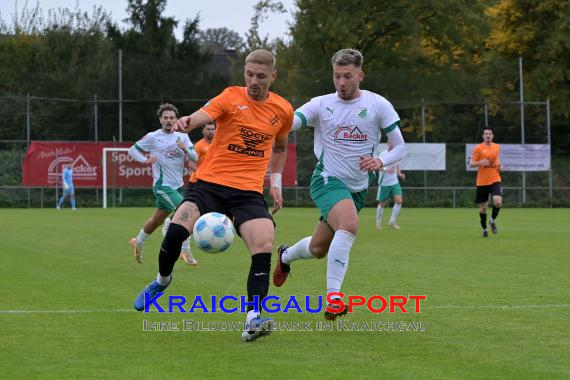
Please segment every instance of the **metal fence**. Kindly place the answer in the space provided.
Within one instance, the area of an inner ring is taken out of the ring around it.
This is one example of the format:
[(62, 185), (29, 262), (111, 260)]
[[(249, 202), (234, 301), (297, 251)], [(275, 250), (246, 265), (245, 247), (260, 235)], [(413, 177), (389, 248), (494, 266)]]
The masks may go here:
[[(403, 192), (405, 207), (434, 207), (461, 208), (474, 206), (475, 192), (475, 187), (404, 187)], [(527, 199), (523, 204), (523, 187), (504, 187), (503, 202), (506, 207), (570, 207), (570, 187), (553, 187), (553, 199), (548, 196), (549, 187), (526, 187)], [(0, 207), (39, 208), (55, 208), (57, 202), (56, 189), (40, 187), (0, 186)], [(154, 207), (155, 200), (149, 188), (129, 189), (116, 189), (110, 190), (108, 201), (108, 207)], [(314, 205), (310, 197), (308, 187), (292, 187), (283, 189), (284, 203), (286, 207), (310, 207)], [(102, 207), (103, 201), (102, 190), (93, 188), (81, 188), (76, 190), (77, 207)], [(373, 208), (376, 204), (377, 187), (370, 187), (365, 205)], [(266, 193), (266, 201), (271, 205), (271, 200)], [(69, 203), (65, 203), (64, 208), (69, 207)]]
[[(492, 124), (498, 143), (550, 143), (550, 102), (509, 102), (501, 104), (490, 104), (483, 102), (457, 102), (401, 101), (391, 99), (401, 117), (401, 126), (406, 142), (447, 143), (446, 172), (408, 172), (404, 185), (406, 204), (416, 207), (458, 207), (471, 206), (474, 195), (474, 174), (465, 171), (465, 144), (481, 141), (482, 127)], [(0, 207), (53, 207), (55, 203), (55, 188), (21, 188), (21, 162), (27, 148), (32, 140), (109, 141), (135, 141), (147, 132), (158, 128), (155, 110), (163, 99), (145, 100), (113, 100), (99, 99), (95, 94), (88, 99), (66, 99), (25, 96), (0, 97), (0, 158), (5, 169), (0, 174)], [(550, 172), (503, 173), (506, 205), (545, 207), (570, 207), (569, 185), (570, 175), (570, 161), (564, 154), (553, 158)], [(315, 159), (312, 152), (312, 129), (294, 134), (291, 139), (298, 143), (298, 188), (283, 190), (288, 205), (303, 206), (312, 205), (307, 188)], [(111, 189), (110, 206), (134, 206), (152, 205), (152, 194), (146, 189)], [(101, 190), (79, 188), (77, 192), (78, 203), (84, 206), (100, 207), (102, 200)], [(190, 99), (170, 99), (183, 114), (189, 114), (205, 103), (206, 98)], [(367, 203), (374, 204), (375, 189), (373, 183)], [(199, 131), (193, 131), (192, 140), (199, 137)], [(296, 107), (306, 100), (292, 101)]]

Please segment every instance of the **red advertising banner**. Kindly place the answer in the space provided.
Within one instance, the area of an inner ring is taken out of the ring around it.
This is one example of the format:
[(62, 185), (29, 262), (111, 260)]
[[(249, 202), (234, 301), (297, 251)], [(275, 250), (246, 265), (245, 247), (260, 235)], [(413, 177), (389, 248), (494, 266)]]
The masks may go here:
[[(61, 183), (61, 173), (64, 165), (72, 165), (74, 172), (73, 178), (75, 187), (102, 187), (103, 181), (102, 157), (104, 148), (128, 148), (133, 144), (129, 142), (116, 143), (112, 142), (49, 142), (35, 141), (30, 145), (22, 164), (22, 186), (43, 186), (50, 187)], [(152, 175), (150, 166), (141, 164), (131, 158), (126, 151), (107, 151), (107, 179), (109, 187), (134, 188), (152, 186)], [(296, 144), (289, 144), (287, 160), (283, 175), (283, 186), (296, 186)], [(189, 169), (185, 168), (185, 183), (188, 179)]]

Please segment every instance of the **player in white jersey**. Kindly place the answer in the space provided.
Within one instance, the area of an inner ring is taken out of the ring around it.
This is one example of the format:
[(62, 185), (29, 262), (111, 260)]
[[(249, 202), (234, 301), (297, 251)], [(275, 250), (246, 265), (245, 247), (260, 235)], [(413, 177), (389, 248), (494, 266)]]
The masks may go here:
[[(382, 229), (382, 223), (383, 209), (387, 206), (389, 198), (392, 197), (394, 202), (393, 210), (392, 211), (388, 225), (394, 229), (401, 229), (397, 223), (397, 216), (398, 216), (402, 206), (402, 190), (399, 182), (398, 177), (405, 179), (405, 174), (401, 172), (399, 165), (396, 163), (391, 165), (385, 166), (379, 171), (377, 199), (378, 203), (377, 206), (376, 227), (377, 231)], [(390, 152), (393, 148), (392, 144), (388, 142), (387, 147), (388, 149), (380, 153), (379, 158), (381, 159)]]
[[(153, 214), (144, 224), (137, 237), (130, 240), (130, 244), (134, 250), (134, 255), (137, 262), (142, 263), (143, 258), (142, 251), (144, 243), (156, 229), (163, 223), (170, 213), (174, 212), (183, 199), (180, 191), (183, 186), (184, 165), (187, 158), (193, 162), (197, 162), (197, 154), (187, 134), (175, 131), (175, 125), (178, 113), (177, 109), (173, 104), (164, 103), (159, 108), (157, 114), (162, 128), (147, 134), (129, 149), (129, 155), (139, 162), (152, 165), (153, 183), (153, 192), (156, 199), (156, 208)], [(196, 266), (197, 262), (190, 252), (190, 237), (183, 243), (180, 256), (188, 265)]]
[[(319, 161), (311, 178), (310, 195), (322, 214), (312, 236), (304, 238), (292, 246), (281, 245), (278, 249), (278, 260), (273, 276), (274, 285), (278, 287), (283, 285), (288, 275), (291, 263), (296, 260), (328, 257), (327, 274), (327, 302), (341, 297), (330, 294), (339, 292), (347, 270), (350, 252), (359, 225), (358, 212), (364, 205), (371, 173), (400, 160), (405, 152), (404, 141), (399, 128), (399, 117), (391, 104), (382, 96), (358, 88), (365, 75), (362, 70), (363, 56), (356, 49), (342, 49), (332, 56), (333, 80), (336, 92), (315, 98), (299, 108), (295, 113), (293, 129), (309, 126), (314, 126), (314, 152)], [(383, 158), (374, 157), (373, 153), (381, 137), (382, 130), (395, 148)], [(348, 312), (333, 301), (328, 305), (325, 318), (331, 320)]]

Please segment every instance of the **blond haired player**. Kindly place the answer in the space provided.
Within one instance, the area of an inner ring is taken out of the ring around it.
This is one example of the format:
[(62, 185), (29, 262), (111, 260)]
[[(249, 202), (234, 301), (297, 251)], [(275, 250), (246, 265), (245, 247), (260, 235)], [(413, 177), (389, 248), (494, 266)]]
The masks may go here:
[[(291, 263), (297, 260), (321, 258), (327, 257), (326, 296), (340, 292), (348, 268), (349, 258), (359, 225), (358, 213), (364, 205), (371, 173), (400, 160), (405, 152), (405, 144), (399, 128), (399, 117), (390, 102), (378, 94), (360, 89), (360, 83), (364, 78), (362, 53), (355, 49), (343, 49), (336, 52), (331, 59), (334, 85), (336, 92), (314, 98), (295, 111), (294, 128), (314, 127), (314, 151), (318, 162), (311, 178), (310, 191), (311, 198), (320, 211), (320, 217), (312, 236), (305, 237), (292, 246), (281, 245), (278, 249), (278, 258), (273, 277), (274, 286), (282, 286), (288, 275)], [(393, 149), (380, 158), (373, 156), (382, 133), (386, 133)], [(324, 314), (325, 319), (332, 320), (347, 313), (347, 308), (342, 309), (335, 303), (330, 303)]]
[[(293, 109), (289, 102), (268, 89), (277, 76), (274, 56), (267, 50), (255, 50), (246, 57), (244, 69), (245, 87), (235, 86), (229, 87), (192, 115), (179, 119), (177, 126), (186, 132), (215, 121), (217, 130), (205, 160), (196, 171), (197, 180), (176, 212), (163, 241), (159, 256), (159, 272), (155, 280), (142, 290), (134, 302), (135, 310), (145, 309), (145, 293), (149, 299), (168, 288), (172, 280), (172, 272), (182, 243), (190, 234), (197, 219), (205, 213), (214, 212), (224, 213), (234, 220), (235, 227), (251, 254), (251, 263), (247, 277), (247, 287), (248, 301), (253, 303), (257, 300), (256, 307), (248, 306), (245, 330), (241, 336), (246, 343), (271, 332), (271, 318), (260, 318), (261, 301), (268, 294), (271, 257), (275, 232), (273, 220), (263, 196), (263, 184), (266, 171), (270, 169), (270, 195), (274, 201), (273, 214), (282, 207), (281, 176), (285, 163), (288, 136), (293, 120)], [(253, 329), (254, 326), (265, 326), (269, 328)]]

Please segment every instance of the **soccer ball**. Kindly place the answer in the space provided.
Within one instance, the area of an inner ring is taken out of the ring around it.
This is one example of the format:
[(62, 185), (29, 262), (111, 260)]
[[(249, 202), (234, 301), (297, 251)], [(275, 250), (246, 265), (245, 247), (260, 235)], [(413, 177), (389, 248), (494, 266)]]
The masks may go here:
[(234, 240), (235, 234), (235, 230), (233, 224), (227, 216), (223, 214), (215, 212), (213, 212), (202, 215), (196, 222), (193, 229), (193, 237), (196, 244), (202, 251), (209, 253), (219, 253), (228, 249)]

